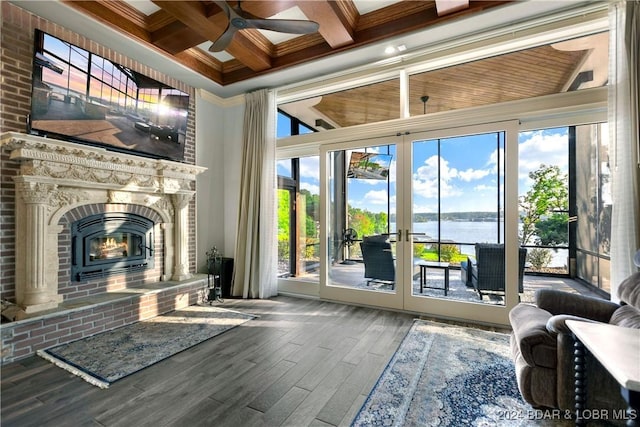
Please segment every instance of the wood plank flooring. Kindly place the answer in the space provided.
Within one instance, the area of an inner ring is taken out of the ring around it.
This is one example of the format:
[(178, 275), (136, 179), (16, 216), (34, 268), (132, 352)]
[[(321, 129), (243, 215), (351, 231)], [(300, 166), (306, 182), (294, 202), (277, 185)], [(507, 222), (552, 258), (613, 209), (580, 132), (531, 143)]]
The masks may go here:
[(1, 367), (1, 422), (2, 426), (209, 426), (341, 426), (349, 424), (411, 325), (414, 315), (306, 299), (281, 296), (268, 300), (226, 300), (222, 307), (256, 314), (260, 317), (121, 380), (104, 391), (35, 356)]

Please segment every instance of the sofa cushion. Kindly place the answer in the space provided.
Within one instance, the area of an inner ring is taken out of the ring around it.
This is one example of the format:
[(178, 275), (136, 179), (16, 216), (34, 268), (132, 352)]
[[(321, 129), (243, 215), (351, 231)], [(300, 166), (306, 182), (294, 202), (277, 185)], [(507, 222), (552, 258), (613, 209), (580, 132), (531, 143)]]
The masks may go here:
[(519, 304), (510, 311), (509, 316), (515, 340), (518, 344), (521, 355), (528, 365), (533, 366), (540, 366), (550, 368), (555, 368), (557, 363), (556, 344), (556, 337), (548, 332), (546, 327), (547, 321), (552, 317), (550, 313), (532, 305), (526, 304)]
[(618, 291), (618, 295), (621, 301), (640, 310), (640, 272), (636, 272), (628, 277), (619, 284)]
[(640, 311), (634, 307), (630, 305), (623, 305), (615, 311), (609, 323), (615, 325), (623, 327), (630, 328), (640, 329)]

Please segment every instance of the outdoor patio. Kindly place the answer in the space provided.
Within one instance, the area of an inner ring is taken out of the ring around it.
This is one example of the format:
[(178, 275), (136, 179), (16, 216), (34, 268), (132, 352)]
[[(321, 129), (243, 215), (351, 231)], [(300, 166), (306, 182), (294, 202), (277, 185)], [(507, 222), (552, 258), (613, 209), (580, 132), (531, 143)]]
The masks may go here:
[[(451, 267), (449, 271), (449, 288), (446, 297), (444, 293), (444, 269), (427, 269), (426, 276), (426, 284), (428, 288), (420, 289), (420, 279), (419, 270), (416, 266), (413, 277), (413, 286), (412, 295), (417, 296), (433, 297), (474, 302), (480, 302), (490, 304), (504, 304), (503, 297), (496, 295), (484, 295), (481, 301), (478, 294), (472, 287), (468, 287), (462, 282), (459, 268)], [(536, 290), (544, 288), (551, 288), (558, 289), (568, 292), (592, 296), (601, 296), (586, 285), (567, 277), (555, 276), (547, 276), (528, 274), (525, 269), (524, 284), (524, 292), (520, 294), (520, 301), (533, 303)], [(364, 279), (364, 264), (358, 262), (354, 264), (335, 264), (330, 267), (330, 273), (331, 285), (390, 293), (395, 292), (390, 283), (374, 282), (367, 284), (368, 280)]]

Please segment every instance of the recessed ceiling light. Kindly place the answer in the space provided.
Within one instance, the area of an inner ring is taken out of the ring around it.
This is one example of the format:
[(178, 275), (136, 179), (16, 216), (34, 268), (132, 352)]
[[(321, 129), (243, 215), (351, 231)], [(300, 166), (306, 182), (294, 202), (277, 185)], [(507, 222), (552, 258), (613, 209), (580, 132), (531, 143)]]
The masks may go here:
[(385, 53), (388, 54), (393, 54), (397, 52), (402, 52), (406, 50), (406, 45), (402, 44), (403, 45), (393, 46), (389, 46), (385, 49)]

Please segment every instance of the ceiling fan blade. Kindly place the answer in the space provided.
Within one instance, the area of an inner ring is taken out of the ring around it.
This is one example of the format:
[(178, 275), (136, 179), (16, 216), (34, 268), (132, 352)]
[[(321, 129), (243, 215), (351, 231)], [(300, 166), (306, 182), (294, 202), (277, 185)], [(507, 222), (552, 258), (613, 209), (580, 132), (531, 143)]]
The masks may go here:
[(246, 21), (248, 28), (260, 29), (293, 34), (309, 34), (317, 32), (319, 28), (319, 24), (313, 21), (301, 20), (273, 19), (247, 19)]
[(228, 19), (230, 16), (230, 10), (231, 10), (227, 4), (226, 1), (213, 1), (226, 15)]
[(319, 30), (319, 24), (313, 21), (303, 20), (273, 19), (262, 19), (242, 10), (239, 2), (237, 10), (228, 6), (227, 1), (213, 1), (226, 14), (229, 23), (225, 32), (207, 49), (211, 52), (219, 52), (224, 50), (231, 42), (236, 31), (249, 28), (267, 30), (285, 33), (296, 34), (311, 34)]
[(226, 1), (214, 1), (215, 4), (226, 14), (228, 21), (227, 27), (224, 33), (222, 33), (220, 37), (212, 43), (208, 50), (211, 52), (219, 52), (224, 50), (230, 43), (238, 28), (232, 24), (232, 20), (235, 19), (240, 18), (234, 10), (227, 5)]
[(228, 46), (233, 38), (237, 30), (237, 28), (231, 25), (229, 25), (224, 33), (207, 49), (211, 52), (219, 52), (225, 50)]

